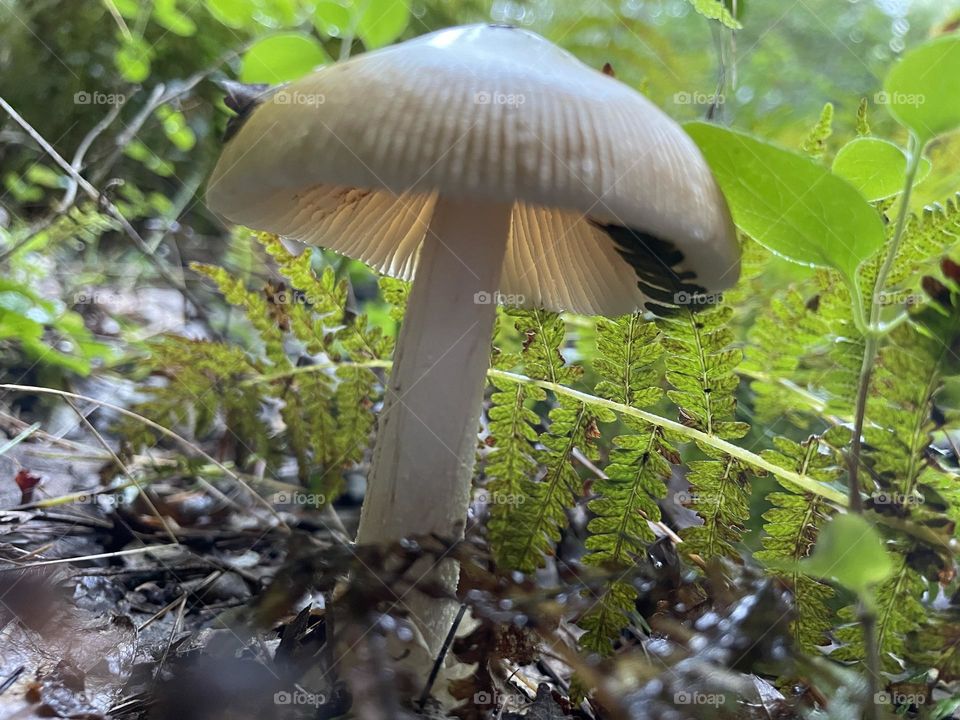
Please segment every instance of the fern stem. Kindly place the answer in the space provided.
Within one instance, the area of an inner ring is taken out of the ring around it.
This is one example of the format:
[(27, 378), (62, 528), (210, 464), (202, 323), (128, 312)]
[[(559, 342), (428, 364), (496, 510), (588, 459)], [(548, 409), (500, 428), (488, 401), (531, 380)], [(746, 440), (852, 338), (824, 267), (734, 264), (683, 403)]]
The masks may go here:
[(559, 395), (565, 396), (588, 405), (604, 407), (622, 415), (634, 417), (719, 450), (742, 461), (750, 466), (765, 470), (776, 476), (789, 481), (807, 491), (841, 505), (846, 505), (846, 498), (843, 492), (813, 479), (781, 467), (750, 451), (697, 429), (646, 411), (547, 381), (532, 379), (522, 375), (502, 370), (490, 369), (487, 375), (535, 385)]
[[(810, 493), (842, 507), (848, 507), (849, 500), (845, 492), (770, 462), (761, 456), (729, 442), (661, 416), (620, 403), (608, 400), (558, 384), (531, 378), (521, 374), (491, 368), (487, 370), (487, 376), (540, 387), (554, 393), (592, 405), (605, 407), (619, 414), (640, 419), (693, 441), (698, 442), (735, 457), (751, 467), (763, 470), (778, 478), (785, 480)], [(299, 367), (272, 375), (253, 378), (243, 382), (253, 384), (272, 382), (303, 373), (328, 371), (337, 367), (390, 368), (392, 363), (383, 359), (354, 362), (342, 362)], [(905, 519), (889, 515), (876, 516), (878, 521), (893, 529), (915, 537), (928, 544), (939, 547), (943, 546), (942, 539), (931, 529)], [(0, 385), (0, 389), (11, 386)]]

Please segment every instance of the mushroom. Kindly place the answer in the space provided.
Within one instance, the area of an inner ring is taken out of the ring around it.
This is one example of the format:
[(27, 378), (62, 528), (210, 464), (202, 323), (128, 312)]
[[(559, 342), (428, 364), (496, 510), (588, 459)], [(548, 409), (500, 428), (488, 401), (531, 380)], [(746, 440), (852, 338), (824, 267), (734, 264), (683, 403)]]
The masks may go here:
[[(727, 205), (698, 148), (676, 123), (643, 96), (612, 77), (592, 69), (537, 34), (507, 26), (477, 25), (446, 29), (320, 69), (264, 98), (227, 143), (206, 191), (210, 207), (232, 221), (325, 248), (362, 261), (385, 274), (414, 281), (379, 419), (374, 454), (358, 534), (359, 543), (386, 543), (413, 535), (462, 536), (466, 519), (496, 302), (612, 317), (728, 288), (738, 279), (740, 253)], [(448, 630), (455, 605), (415, 595), (404, 601), (434, 653)], [(459, 569), (448, 560), (431, 576), (455, 590)]]

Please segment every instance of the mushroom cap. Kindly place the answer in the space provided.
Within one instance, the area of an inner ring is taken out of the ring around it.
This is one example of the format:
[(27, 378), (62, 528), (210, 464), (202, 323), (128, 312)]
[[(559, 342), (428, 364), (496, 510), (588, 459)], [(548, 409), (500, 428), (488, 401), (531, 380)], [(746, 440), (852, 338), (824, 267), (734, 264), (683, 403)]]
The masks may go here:
[(365, 262), (385, 274), (410, 280), (438, 195), (514, 204), (500, 291), (528, 306), (610, 316), (635, 311), (651, 298), (668, 301), (678, 290), (712, 293), (732, 286), (738, 279), (740, 252), (727, 204), (698, 148), (677, 123), (634, 89), (589, 67), (535, 33), (504, 26), (476, 25), (446, 29), (320, 69), (265, 98), (227, 143), (207, 188), (209, 207), (231, 221), (330, 249)]

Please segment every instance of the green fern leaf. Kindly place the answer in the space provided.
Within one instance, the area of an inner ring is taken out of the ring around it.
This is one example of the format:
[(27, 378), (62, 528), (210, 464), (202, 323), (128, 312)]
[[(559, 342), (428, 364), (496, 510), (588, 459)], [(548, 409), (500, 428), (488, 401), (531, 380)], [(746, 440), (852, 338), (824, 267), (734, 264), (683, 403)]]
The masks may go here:
[[(634, 419), (624, 419), (624, 425), (636, 434), (615, 436), (605, 476), (594, 483), (593, 489), (597, 496), (587, 504), (594, 517), (589, 521), (584, 563), (623, 573), (634, 566), (637, 558), (643, 555), (646, 543), (655, 539), (646, 520), (660, 520), (660, 511), (656, 500), (666, 495), (666, 479), (670, 477), (671, 465), (667, 458), (676, 459), (676, 452), (666, 441), (661, 429)], [(595, 391), (601, 397), (637, 407), (651, 406), (661, 398), (663, 392), (657, 385), (659, 378), (655, 365), (662, 354), (657, 325), (645, 321), (640, 314), (632, 314), (614, 321), (600, 320), (597, 324), (597, 342), (598, 354), (594, 367), (600, 378)], [(612, 641), (626, 624), (638, 594), (630, 584), (614, 580), (597, 599), (595, 605), (579, 621), (586, 632), (580, 643), (588, 649), (605, 654), (612, 650)]]
[[(835, 593), (830, 586), (799, 571), (797, 564), (811, 552), (822, 524), (828, 519), (832, 509), (821, 497), (802, 492), (788, 483), (781, 483), (786, 491), (770, 493), (767, 498), (773, 507), (763, 515), (765, 536), (762, 541), (764, 549), (754, 554), (758, 560), (791, 568), (786, 579), (793, 591), (795, 614), (792, 626), (794, 637), (800, 647), (812, 652), (816, 647), (824, 644), (827, 632), (832, 626), (832, 612), (828, 606)], [(815, 435), (802, 444), (780, 437), (773, 440), (777, 449), (763, 452), (763, 456), (772, 462), (823, 482), (836, 481), (842, 472), (831, 455), (818, 452), (821, 444)]]
[[(880, 652), (881, 670), (900, 673), (903, 669), (898, 660), (906, 658), (909, 652), (909, 636), (924, 627), (928, 619), (927, 610), (919, 600), (927, 587), (926, 579), (911, 567), (905, 548), (897, 556), (897, 565), (892, 577), (880, 584), (876, 592), (876, 641)], [(840, 645), (830, 656), (839, 660), (862, 662), (866, 655), (863, 640), (862, 626), (853, 605), (840, 609), (840, 617), (844, 624), (833, 632)]]
[[(663, 346), (666, 352), (667, 379), (675, 389), (667, 394), (679, 408), (682, 420), (687, 424), (723, 439), (738, 439), (747, 432), (748, 425), (732, 420), (736, 407), (735, 394), (739, 381), (734, 371), (742, 358), (741, 351), (732, 347), (733, 335), (728, 325), (733, 310), (727, 306), (720, 306), (695, 313), (685, 307), (658, 321), (664, 334)], [(749, 491), (745, 468), (734, 459), (701, 445), (701, 449), (711, 460), (689, 462), (690, 503), (703, 520), (703, 525), (687, 528), (683, 533), (684, 551), (710, 557), (735, 554), (733, 545), (742, 535), (744, 523), (749, 514)]]
[(819, 120), (801, 146), (801, 150), (815, 160), (821, 160), (826, 151), (826, 144), (833, 132), (832, 126), (834, 114), (834, 106), (828, 102), (823, 107)]
[[(508, 513), (509, 523), (502, 516), (494, 525), (496, 530), (491, 535), (494, 552), (502, 567), (531, 572), (541, 565), (567, 523), (566, 511), (573, 506), (581, 491), (579, 477), (572, 464), (571, 455), (575, 448), (588, 449), (588, 434), (595, 423), (594, 414), (585, 404), (562, 397), (550, 412), (548, 431), (538, 436), (540, 447), (532, 452), (537, 466), (545, 468), (542, 477), (537, 480), (527, 477), (520, 482), (520, 491), (513, 500), (517, 507)], [(522, 356), (526, 375), (559, 383), (570, 383), (582, 373), (581, 367), (567, 365), (560, 351), (564, 341), (565, 325), (557, 314), (539, 310), (518, 310), (510, 313), (525, 341)], [(527, 416), (519, 421), (530, 424)]]

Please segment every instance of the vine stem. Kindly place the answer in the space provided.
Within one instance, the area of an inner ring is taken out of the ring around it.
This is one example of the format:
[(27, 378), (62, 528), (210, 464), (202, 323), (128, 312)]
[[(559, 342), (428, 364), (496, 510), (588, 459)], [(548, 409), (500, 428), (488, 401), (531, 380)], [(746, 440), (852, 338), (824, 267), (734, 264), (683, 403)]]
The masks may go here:
[[(859, 375), (852, 442), (849, 457), (848, 506), (851, 512), (862, 513), (863, 507), (859, 477), (860, 458), (862, 447), (862, 436), (870, 383), (881, 337), (890, 327), (884, 328), (880, 323), (883, 290), (897, 255), (909, 211), (910, 198), (922, 155), (922, 145), (915, 135), (911, 134), (909, 143), (905, 183), (900, 202), (894, 234), (873, 286), (869, 311), (869, 323), (866, 328), (863, 359)], [(856, 308), (860, 303), (859, 290), (855, 283), (851, 290), (858, 295), (852, 298)]]

